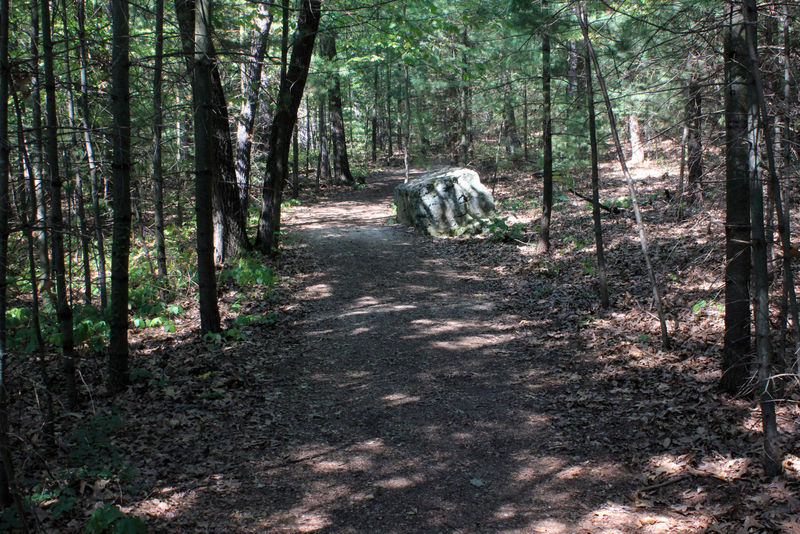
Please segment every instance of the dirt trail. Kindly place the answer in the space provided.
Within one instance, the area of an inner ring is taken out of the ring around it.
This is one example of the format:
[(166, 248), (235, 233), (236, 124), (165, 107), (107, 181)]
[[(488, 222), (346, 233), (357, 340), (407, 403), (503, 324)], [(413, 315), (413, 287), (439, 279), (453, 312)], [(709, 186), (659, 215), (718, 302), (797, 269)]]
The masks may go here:
[[(224, 398), (209, 403), (202, 422), (210, 432), (194, 448), (164, 453), (170, 460), (182, 451), (198, 476), (189, 488), (162, 489), (175, 504), (154, 532), (254, 532), (383, 533), (601, 533), (699, 532), (697, 519), (660, 507), (641, 508), (629, 497), (641, 484), (639, 467), (658, 445), (650, 440), (634, 395), (606, 377), (594, 351), (592, 331), (577, 328), (570, 293), (532, 273), (530, 280), (507, 279), (458, 252), (471, 244), (420, 237), (405, 227), (389, 225), (393, 189), (403, 180), (399, 173), (378, 176), (364, 189), (285, 213), (286, 231), (296, 242), (290, 247), (302, 267), (288, 282), (292, 292), (279, 325), (264, 330), (214, 366), (221, 379), (239, 389)], [(642, 380), (658, 382), (661, 371), (644, 369)], [(523, 282), (540, 288), (516, 291)], [(191, 369), (191, 377), (207, 371)]]
[(565, 443), (551, 429), (561, 411), (550, 402), (564, 383), (545, 358), (514, 332), (513, 318), (502, 317), (494, 290), (501, 281), (483, 279), (456, 258), (437, 257), (430, 242), (401, 227), (388, 225), (392, 190), (402, 180), (397, 174), (384, 176), (351, 197), (295, 210), (288, 218), (289, 231), (308, 244), (319, 262), (318, 277), (307, 285), (301, 298), (310, 305), (310, 313), (297, 323), (298, 355), (288, 356), (286, 372), (301, 376), (296, 401), (298, 424), (284, 430), (293, 436), (280, 449), (286, 461), (263, 464), (259, 494), (261, 525), (269, 530), (292, 532), (571, 532), (593, 527), (595, 506), (627, 489), (628, 476), (601, 458), (585, 456), (582, 443)]

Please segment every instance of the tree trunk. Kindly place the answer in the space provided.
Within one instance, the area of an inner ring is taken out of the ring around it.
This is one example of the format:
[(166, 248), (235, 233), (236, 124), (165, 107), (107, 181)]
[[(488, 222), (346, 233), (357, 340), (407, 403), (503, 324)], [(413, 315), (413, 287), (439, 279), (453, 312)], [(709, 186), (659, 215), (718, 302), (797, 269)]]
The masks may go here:
[(749, 146), (747, 135), (748, 123), (747, 81), (745, 32), (741, 12), (732, 8), (730, 26), (726, 28), (725, 41), (725, 65), (726, 173), (726, 258), (725, 281), (725, 331), (720, 388), (724, 391), (736, 394), (749, 380), (751, 360), (750, 293), (749, 288), (751, 268), (750, 231), (750, 190), (748, 182), (748, 168)]
[(92, 205), (93, 224), (97, 249), (98, 275), (100, 294), (100, 317), (105, 317), (107, 306), (107, 293), (106, 260), (102, 219), (100, 204), (100, 191), (99, 180), (95, 160), (91, 132), (91, 122), (88, 98), (89, 89), (88, 82), (88, 56), (86, 48), (85, 23), (85, 0), (79, 0), (78, 7), (79, 44), (81, 87), (81, 112), (82, 116), (81, 127), (83, 132), (87, 161), (89, 167)]
[(236, 171), (238, 186), (243, 210), (246, 214), (249, 206), (252, 141), (254, 133), (254, 127), (259, 108), (262, 71), (269, 39), (269, 34), (272, 20), (266, 5), (258, 3), (258, 15), (255, 20), (257, 29), (253, 35), (250, 53), (246, 60), (242, 82), (244, 97), (241, 107), (240, 115), (237, 119)]
[(405, 130), (405, 134), (403, 138), (404, 164), (404, 181), (406, 184), (409, 180), (410, 171), (409, 152), (409, 147), (411, 132), (410, 126), (411, 122), (410, 88), (410, 81), (408, 65), (404, 65), (405, 75), (404, 92), (404, 96), (406, 111), (405, 115), (406, 121)]
[(164, 0), (156, 0), (155, 43), (155, 52), (153, 77), (153, 106), (154, 110), (153, 129), (153, 187), (155, 207), (155, 213), (156, 259), (159, 279), (165, 280), (167, 276), (163, 187), (164, 185), (161, 148), (162, 142), (163, 107), (162, 100), (163, 40)]
[[(517, 160), (520, 144), (515, 115), (515, 104), (510, 79), (506, 70), (503, 77), (505, 86), (504, 93), (503, 122), (504, 135), (506, 146), (506, 152), (512, 160)], [(547, 41), (547, 60), (549, 65), (549, 38), (545, 29), (543, 35), (543, 72), (545, 63), (544, 54), (544, 42)], [(549, 71), (548, 73), (548, 87), (549, 85)], [(543, 0), (542, 4), (545, 5), (546, 1)]]
[(326, 59), (330, 65), (331, 70), (328, 85), (328, 109), (330, 120), (330, 130), (332, 150), (333, 170), (333, 183), (338, 184), (354, 185), (355, 182), (351, 173), (347, 151), (347, 146), (344, 127), (340, 77), (333, 62), (337, 53), (336, 48), (336, 34), (331, 30), (327, 30), (320, 36), (319, 47), (319, 54)]
[[(639, 232), (640, 242), (646, 266), (661, 329), (662, 346), (665, 350), (670, 348), (670, 341), (660, 296), (648, 249), (648, 242), (643, 219), (637, 198), (637, 192), (633, 180), (626, 163), (608, 91), (602, 73), (598, 59), (588, 35), (588, 24), (585, 13), (579, 13), (578, 17), (588, 54), (594, 66), (598, 81), (607, 109), (609, 120), (609, 124), (622, 171), (626, 179)], [(579, 11), (584, 11), (580, 2), (578, 6)]]
[(385, 80), (386, 88), (386, 97), (385, 101), (386, 109), (386, 120), (385, 118), (387, 145), (387, 152), (386, 156), (387, 162), (391, 159), (394, 154), (393, 146), (392, 127), (393, 123), (392, 119), (391, 100), (392, 79), (391, 62), (391, 53), (387, 51), (386, 72)]
[(0, 506), (7, 509), (15, 502), (10, 487), (15, 477), (11, 457), (8, 422), (7, 377), (7, 331), (6, 326), (9, 222), (9, 149), (11, 145), (8, 134), (8, 101), (10, 81), (9, 60), (9, 0), (0, 0), (0, 464)]
[[(74, 173), (75, 179), (74, 195), (73, 200), (76, 208), (78, 220), (78, 227), (82, 259), (82, 268), (84, 276), (84, 303), (88, 306), (92, 306), (92, 285), (90, 251), (90, 235), (86, 218), (84, 196), (83, 180), (80, 168), (76, 168)], [(67, 84), (67, 101), (68, 121), (71, 132), (71, 147), (77, 147), (79, 143), (76, 134), (77, 130), (75, 122), (74, 95), (70, 51), (66, 50), (65, 61), (66, 71), (65, 75)], [(66, 176), (73, 175), (70, 169), (72, 158), (72, 151), (65, 148), (64, 152)], [(65, 35), (65, 39), (68, 43), (71, 38), (68, 28), (67, 13), (65, 8), (62, 12), (62, 19)]]
[(299, 196), (300, 185), (299, 164), (299, 128), (298, 124), (295, 124), (292, 143), (292, 166), (293, 170), (292, 193), (292, 198), (296, 200)]
[(216, 110), (213, 96), (212, 79), (215, 66), (214, 56), (211, 52), (211, 26), (212, 16), (210, 0), (197, 0), (195, 7), (195, 45), (196, 49), (194, 66), (193, 87), (195, 114), (195, 167), (196, 171), (195, 192), (196, 211), (199, 300), (201, 320), (201, 335), (219, 332), (221, 328), (217, 297), (214, 251), (214, 228), (212, 217), (215, 210), (212, 200), (215, 169), (215, 128), (213, 116)]
[[(207, 149), (213, 150), (212, 165), (214, 255), (214, 261), (221, 265), (227, 258), (235, 256), (242, 249), (246, 250), (250, 248), (246, 228), (246, 213), (242, 204), (240, 191), (238, 186), (231, 137), (227, 101), (225, 97), (219, 71), (216, 66), (215, 46), (209, 36), (206, 55), (212, 67), (210, 86), (210, 102), (213, 108), (209, 118), (210, 126), (213, 130), (213, 142)], [(189, 72), (193, 72), (192, 59), (194, 52), (195, 0), (174, 0), (183, 49)]]
[(600, 212), (599, 185), (599, 161), (596, 131), (596, 119), (594, 97), (590, 62), (587, 50), (586, 69), (586, 86), (590, 141), (591, 163), (592, 169), (591, 173), (593, 214), (593, 223), (596, 245), (598, 279), (602, 308), (607, 309), (610, 305), (607, 281), (607, 271), (604, 253), (602, 228)]
[(374, 79), (373, 83), (374, 99), (371, 117), (371, 160), (373, 163), (377, 161), (378, 143), (378, 110), (379, 100), (378, 96), (379, 90), (379, 67), (377, 62), (374, 68)]
[[(759, 66), (756, 29), (758, 10), (756, 0), (742, 0), (750, 75), (748, 85), (749, 101), (750, 149), (749, 160), (751, 221), (753, 258), (754, 316), (758, 370), (758, 384), (762, 419), (763, 441), (762, 462), (766, 476), (779, 476), (782, 472), (782, 455), (779, 444), (775, 402), (773, 356), (770, 327), (768, 263), (764, 217), (763, 187), (759, 172), (759, 136), (763, 133), (767, 151), (769, 174), (776, 197), (775, 205), (783, 241), (783, 253), (788, 256), (789, 248), (787, 227), (780, 200), (780, 190), (776, 169), (772, 141)], [(786, 282), (792, 284), (791, 272)]]
[(330, 159), (328, 147), (327, 129), (325, 120), (326, 114), (325, 97), (320, 97), (318, 112), (319, 126), (318, 137), (319, 135), (319, 155), (317, 171), (317, 184), (322, 183), (331, 184), (332, 180), (332, 174), (330, 164)]
[(111, 0), (112, 28), (112, 72), (111, 103), (113, 118), (113, 128), (111, 136), (113, 151), (112, 175), (113, 183), (113, 220), (112, 263), (111, 272), (112, 292), (110, 316), (109, 371), (108, 381), (112, 391), (121, 391), (128, 383), (128, 360), (129, 356), (128, 335), (129, 259), (131, 235), (131, 129), (129, 75), (130, 66), (129, 57), (130, 44), (129, 21), (129, 8), (127, 0)]
[(460, 93), (461, 99), (460, 122), (460, 165), (465, 167), (468, 163), (468, 156), (470, 141), (469, 128), (469, 100), (468, 63), (467, 50), (469, 46), (468, 33), (468, 26), (465, 24), (462, 36), (461, 73), (461, 82)]
[(702, 184), (703, 165), (701, 131), (702, 111), (702, 99), (701, 87), (697, 80), (693, 79), (687, 86), (686, 119), (687, 131), (687, 140), (686, 144), (688, 173), (688, 203), (693, 204), (702, 200), (703, 191)]
[(629, 127), (631, 146), (631, 153), (630, 164), (639, 164), (643, 162), (645, 158), (644, 151), (644, 147), (641, 138), (641, 130), (637, 115), (635, 113), (631, 113), (629, 117)]
[(524, 161), (529, 162), (529, 123), (528, 102), (527, 87), (523, 86), (523, 153), (523, 157)]
[(320, 20), (320, 0), (303, 0), (302, 8), (299, 13), (296, 33), (289, 65), (286, 74), (281, 81), (276, 110), (270, 130), (268, 155), (266, 163), (261, 211), (257, 241), (257, 248), (266, 253), (274, 253), (277, 249), (280, 224), (280, 208), (293, 130), (308, 74), (312, 52)]
[(37, 228), (35, 234), (37, 245), (37, 254), (41, 266), (43, 278), (47, 280), (51, 278), (50, 260), (48, 246), (47, 215), (45, 197), (45, 182), (42, 169), (43, 165), (42, 115), (40, 85), (40, 75), (39, 22), (40, 16), (38, 0), (31, 0), (31, 38), (30, 42), (31, 54), (30, 67), (32, 92), (31, 97), (31, 123), (33, 140), (31, 154), (32, 171), (34, 175), (34, 191), (31, 199), (36, 205), (36, 215), (35, 224)]
[[(542, 115), (543, 127), (543, 143), (544, 147), (543, 162), (543, 184), (542, 213), (539, 220), (540, 228), (538, 246), (539, 251), (547, 255), (550, 251), (550, 226), (552, 210), (552, 197), (553, 193), (552, 174), (553, 159), (552, 150), (551, 109), (551, 81), (550, 64), (551, 58), (550, 41), (548, 29), (544, 27), (542, 37), (542, 83), (543, 105)], [(547, 11), (547, 0), (542, 0), (542, 9)]]
[[(57, 108), (56, 103), (55, 79), (53, 67), (53, 51), (50, 8), (50, 0), (43, 0), (42, 5), (42, 36), (46, 101), (46, 125), (45, 129), (47, 141), (46, 154), (50, 179), (51, 197), (50, 215), (52, 232), (52, 268), (56, 283), (56, 312), (62, 339), (62, 363), (65, 381), (65, 388), (70, 406), (75, 407), (78, 403), (78, 394), (77, 390), (73, 322), (73, 314), (67, 295), (65, 267), (64, 236), (65, 232), (61, 205), (63, 180), (59, 169)], [(125, 303), (127, 310), (127, 299)]]

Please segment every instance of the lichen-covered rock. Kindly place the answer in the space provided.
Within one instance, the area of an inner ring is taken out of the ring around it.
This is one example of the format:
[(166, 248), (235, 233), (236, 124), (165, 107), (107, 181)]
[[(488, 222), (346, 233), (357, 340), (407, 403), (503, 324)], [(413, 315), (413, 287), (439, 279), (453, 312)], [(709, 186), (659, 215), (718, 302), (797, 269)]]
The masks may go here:
[(482, 184), (476, 172), (466, 168), (447, 168), (442, 170), (429, 172), (416, 179), (396, 187), (394, 194), (394, 199), (397, 210), (397, 223), (415, 226), (422, 234), (435, 236), (454, 236), (479, 233), (484, 227), (484, 219), (493, 213), (495, 208), (491, 192)]

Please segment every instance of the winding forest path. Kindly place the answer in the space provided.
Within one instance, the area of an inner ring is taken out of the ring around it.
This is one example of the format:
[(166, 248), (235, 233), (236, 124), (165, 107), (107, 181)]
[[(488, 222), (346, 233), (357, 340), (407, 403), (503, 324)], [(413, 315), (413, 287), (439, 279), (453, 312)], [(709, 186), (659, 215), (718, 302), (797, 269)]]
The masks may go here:
[[(501, 313), (494, 291), (502, 281), (488, 279), (455, 257), (439, 257), (431, 241), (402, 227), (388, 225), (393, 188), (403, 181), (398, 173), (379, 176), (366, 188), (341, 199), (295, 209), (286, 220), (291, 233), (307, 244), (319, 264), (314, 280), (309, 280), (300, 298), (309, 306), (308, 313), (294, 325), (299, 350), (287, 357), (283, 373), (299, 377), (298, 390), (291, 394), (296, 412), (290, 425), (275, 430), (288, 436), (278, 447), (285, 460), (261, 465), (262, 488), (257, 492), (263, 526), (278, 532), (560, 532), (597, 531), (597, 510), (615, 493), (620, 501), (632, 478), (612, 460), (586, 455), (585, 435), (573, 443), (553, 427), (569, 427), (568, 408), (553, 401), (569, 379), (562, 365), (553, 365), (546, 353), (528, 344), (536, 337), (518, 335), (516, 320)], [(600, 523), (613, 526), (613, 506)]]

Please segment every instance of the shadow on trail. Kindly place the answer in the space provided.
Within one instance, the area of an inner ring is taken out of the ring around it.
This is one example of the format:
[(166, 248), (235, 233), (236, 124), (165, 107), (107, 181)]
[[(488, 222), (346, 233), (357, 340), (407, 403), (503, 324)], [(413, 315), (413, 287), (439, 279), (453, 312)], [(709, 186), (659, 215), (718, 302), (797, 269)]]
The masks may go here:
[[(319, 264), (319, 273), (302, 291), (311, 311), (293, 326), (298, 343), (281, 354), (265, 404), (274, 414), (260, 429), (265, 446), (251, 461), (234, 472), (236, 501), (231, 508), (226, 532), (379, 532), (383, 533), (506, 532), (582, 532), (604, 530), (623, 532), (641, 531), (625, 499), (638, 483), (627, 467), (632, 458), (621, 455), (615, 446), (633, 439), (630, 428), (646, 427), (645, 417), (632, 408), (639, 399), (592, 396), (591, 392), (611, 388), (598, 379), (599, 370), (579, 335), (542, 316), (533, 328), (503, 310), (495, 288), (504, 281), (490, 279), (454, 258), (438, 257), (430, 242), (384, 222), (391, 216), (387, 199), (396, 180), (387, 180), (362, 202), (350, 199), (295, 212), (290, 225), (311, 248)], [(232, 426), (231, 441), (258, 430), (252, 425), (248, 431)], [(212, 490), (199, 495), (193, 506), (201, 507), (216, 494)], [(640, 456), (654, 453), (644, 445)], [(383, 199), (377, 208), (373, 198)]]

